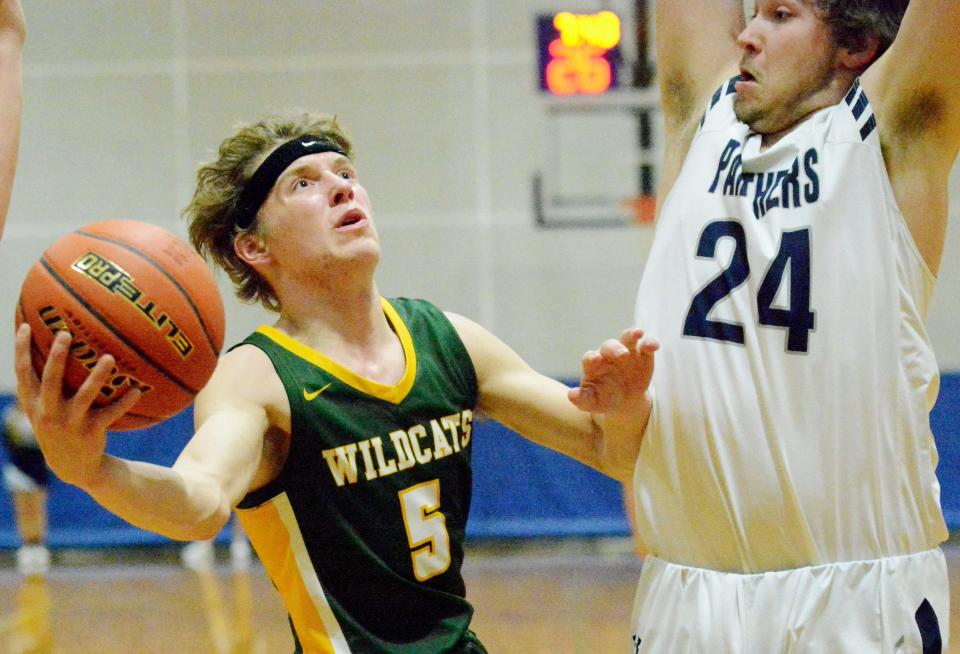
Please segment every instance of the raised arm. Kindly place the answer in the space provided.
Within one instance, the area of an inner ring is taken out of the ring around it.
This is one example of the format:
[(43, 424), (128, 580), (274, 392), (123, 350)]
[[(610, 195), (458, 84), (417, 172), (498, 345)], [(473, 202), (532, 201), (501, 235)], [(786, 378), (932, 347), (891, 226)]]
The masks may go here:
[(3, 234), (15, 172), (19, 145), (20, 125), (22, 105), (22, 52), (26, 31), (23, 13), (19, 0), (0, 0), (0, 239)]
[(134, 406), (140, 391), (130, 392), (115, 403), (102, 408), (91, 408), (98, 389), (106, 380), (114, 361), (109, 355), (102, 357), (73, 398), (63, 397), (62, 381), (70, 340), (66, 333), (57, 334), (41, 378), (37, 377), (30, 362), (30, 329), (24, 324), (16, 334), (16, 368), (20, 401), (30, 418), (47, 464), (62, 479), (85, 490), (103, 507), (134, 525), (181, 541), (213, 538), (227, 522), (232, 507), (256, 481), (269, 420), (261, 395), (270, 387), (268, 374), (256, 369), (257, 362), (251, 352), (235, 351), (224, 357), (196, 404), (197, 431), (172, 468), (114, 457), (105, 452), (107, 426)]
[(655, 18), (656, 63), (665, 127), (664, 161), (660, 174), (658, 196), (664, 198), (675, 181), (708, 98), (723, 81), (735, 75), (738, 69), (739, 53), (736, 40), (744, 25), (743, 0), (660, 0), (656, 3)]
[(960, 3), (955, 0), (911, 0), (894, 43), (862, 76), (863, 87), (874, 108), (885, 159), (895, 194), (919, 249), (932, 271), (937, 272), (945, 239), (948, 208), (947, 181), (960, 147)]

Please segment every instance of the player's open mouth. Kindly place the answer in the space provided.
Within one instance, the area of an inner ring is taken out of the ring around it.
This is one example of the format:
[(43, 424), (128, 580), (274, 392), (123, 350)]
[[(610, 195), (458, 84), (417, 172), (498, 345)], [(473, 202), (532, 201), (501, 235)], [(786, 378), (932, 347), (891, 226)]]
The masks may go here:
[(755, 76), (745, 69), (741, 68), (740, 71), (740, 79), (735, 83), (734, 88), (737, 93), (740, 94), (753, 89), (757, 86), (757, 82)]
[(358, 209), (352, 209), (344, 214), (344, 215), (336, 226), (337, 229), (348, 228), (359, 224), (365, 222), (366, 217), (362, 210)]

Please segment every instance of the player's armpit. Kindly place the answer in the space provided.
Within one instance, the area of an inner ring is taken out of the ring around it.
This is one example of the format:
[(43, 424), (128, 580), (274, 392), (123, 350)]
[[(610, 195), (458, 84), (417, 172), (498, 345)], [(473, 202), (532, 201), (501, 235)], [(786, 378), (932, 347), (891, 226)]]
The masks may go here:
[(673, 186), (709, 98), (718, 86), (737, 73), (739, 51), (736, 40), (744, 25), (743, 6), (741, 0), (696, 0), (681, 2), (666, 0), (656, 4), (655, 23), (655, 41), (657, 57), (657, 72), (664, 123), (663, 159), (658, 184), (658, 198), (665, 198)]
[(679, 125), (686, 124), (700, 112), (716, 86), (736, 73), (739, 56), (736, 39), (744, 27), (743, 6), (741, 0), (691, 0), (680, 2), (667, 0), (656, 4), (655, 23), (655, 38), (657, 58), (657, 70), (665, 119), (669, 133), (670, 124)]
[(946, 172), (952, 167), (960, 145), (960, 41), (955, 37), (960, 30), (960, 3), (935, 0), (911, 0), (893, 44), (862, 76), (862, 84), (875, 110), (885, 146), (900, 148), (914, 148), (923, 154), (913, 165), (922, 165)]

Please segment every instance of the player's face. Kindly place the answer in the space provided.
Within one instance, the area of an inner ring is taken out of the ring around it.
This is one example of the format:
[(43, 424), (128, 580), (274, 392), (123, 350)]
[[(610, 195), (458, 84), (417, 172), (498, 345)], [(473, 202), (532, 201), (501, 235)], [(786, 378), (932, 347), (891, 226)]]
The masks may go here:
[(775, 134), (791, 127), (811, 112), (835, 102), (829, 90), (829, 85), (837, 71), (838, 51), (829, 28), (816, 11), (812, 0), (758, 0), (755, 4), (755, 14), (738, 38), (741, 54), (741, 81), (737, 83), (734, 107), (737, 117), (758, 133)]
[(301, 266), (306, 270), (314, 264), (325, 268), (343, 262), (361, 262), (375, 266), (379, 259), (380, 249), (379, 238), (372, 221), (372, 207), (365, 189), (359, 182), (355, 168), (348, 158), (336, 152), (323, 152), (302, 157), (291, 163), (276, 181), (261, 211), (260, 219), (266, 219), (266, 240), (274, 259), (282, 265)]

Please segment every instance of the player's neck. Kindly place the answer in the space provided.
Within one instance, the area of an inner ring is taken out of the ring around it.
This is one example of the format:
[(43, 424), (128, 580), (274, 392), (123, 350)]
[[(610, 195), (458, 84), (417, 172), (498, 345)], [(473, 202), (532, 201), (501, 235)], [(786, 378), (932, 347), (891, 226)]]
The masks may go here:
[(763, 152), (771, 148), (795, 130), (813, 114), (809, 114), (786, 128), (774, 133), (766, 133), (761, 135), (761, 142), (760, 151)]
[(298, 340), (337, 360), (342, 360), (347, 353), (352, 357), (362, 356), (364, 352), (373, 354), (388, 341), (395, 339), (392, 329), (384, 314), (376, 285), (372, 281), (368, 284), (356, 287), (331, 289), (327, 288), (314, 289), (302, 300), (289, 295), (281, 300), (283, 308), (276, 327)]
[(779, 130), (762, 133), (761, 151), (766, 151), (798, 128), (815, 114), (824, 109), (834, 106), (840, 102), (849, 90), (857, 76), (852, 71), (848, 71), (843, 74), (836, 74), (828, 83), (818, 90), (800, 98), (797, 104), (799, 108), (797, 113), (787, 125)]

